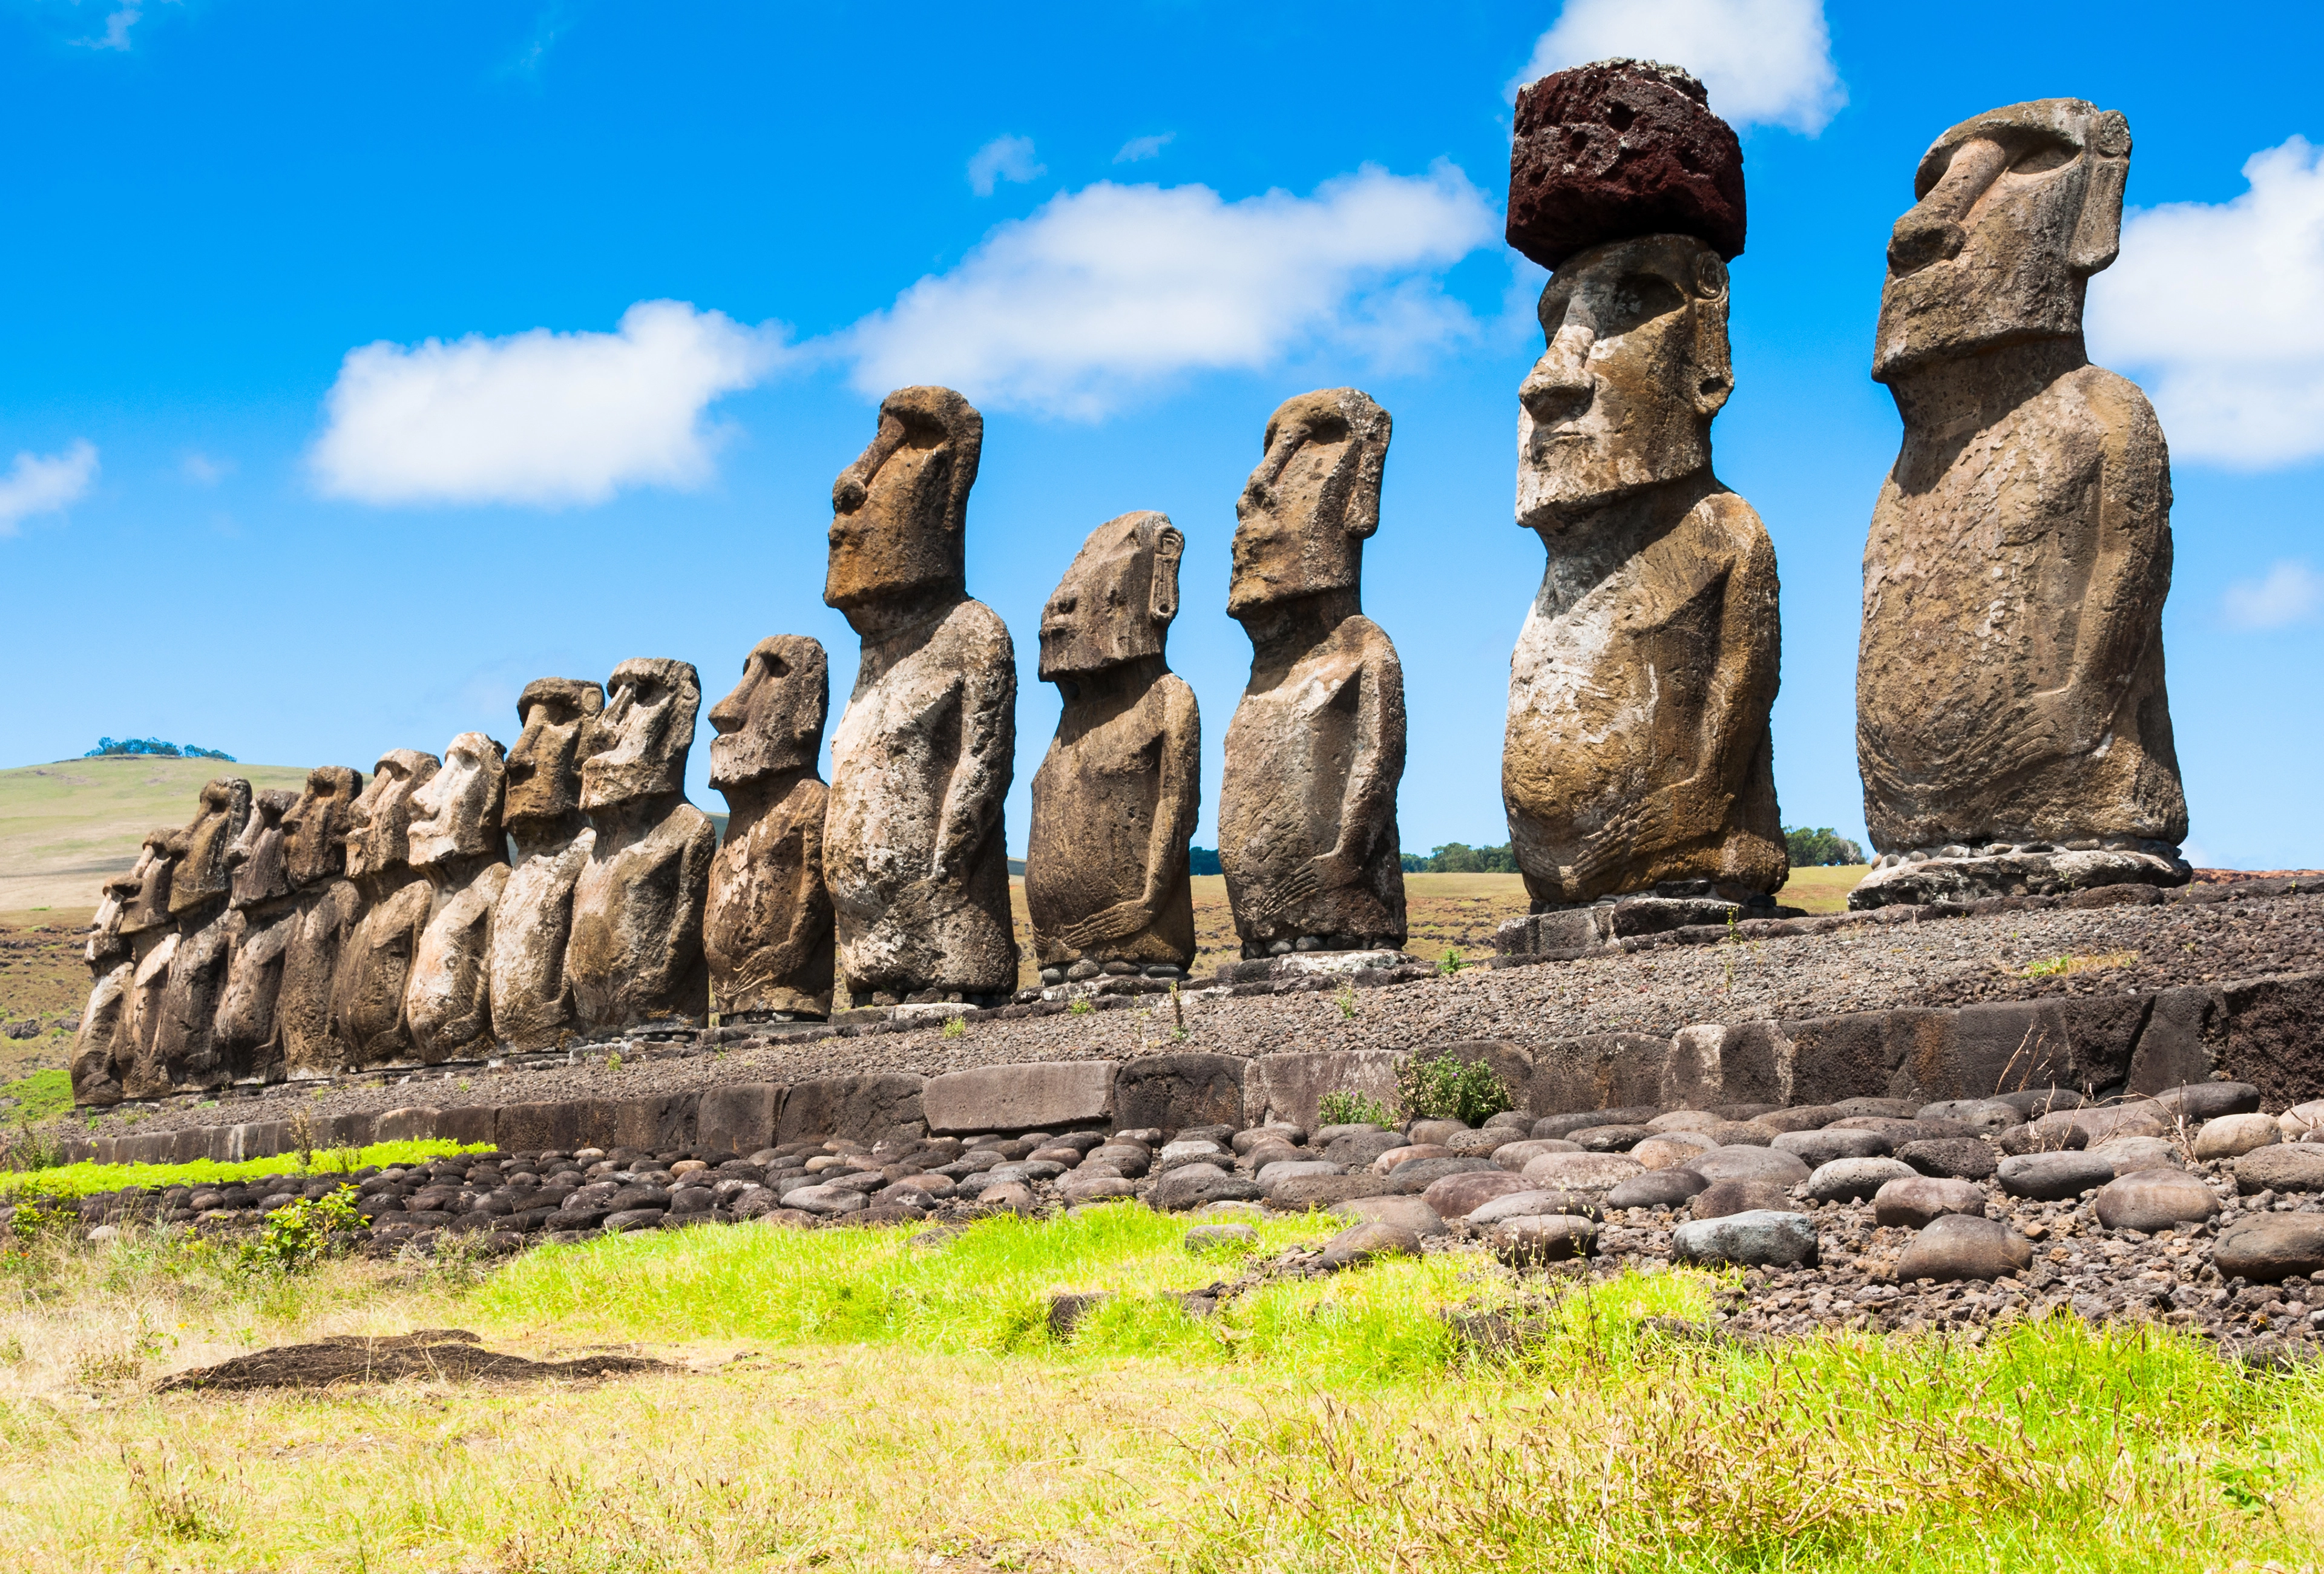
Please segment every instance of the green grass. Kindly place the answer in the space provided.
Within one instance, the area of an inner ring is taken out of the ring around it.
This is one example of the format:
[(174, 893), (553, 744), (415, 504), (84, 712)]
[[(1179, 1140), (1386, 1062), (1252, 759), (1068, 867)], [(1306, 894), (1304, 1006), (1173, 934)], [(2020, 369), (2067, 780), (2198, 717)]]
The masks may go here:
[(0, 1086), (0, 1099), (14, 1100), (15, 1107), (9, 1115), (11, 1123), (29, 1125), (69, 1112), (73, 1104), (69, 1072), (63, 1068), (54, 1068), (32, 1073)]
[[(201, 1161), (168, 1164), (84, 1162), (20, 1171), (0, 1171), (0, 1198), (19, 1195), (85, 1196), (134, 1185), (148, 1188), (229, 1182), (274, 1175), (304, 1174), (300, 1155), (294, 1153), (240, 1162)], [(318, 1149), (315, 1153), (314, 1175), (350, 1171), (367, 1166), (403, 1164), (464, 1153), (489, 1151), (492, 1144), (460, 1144), (442, 1140), (383, 1143), (358, 1149)]]

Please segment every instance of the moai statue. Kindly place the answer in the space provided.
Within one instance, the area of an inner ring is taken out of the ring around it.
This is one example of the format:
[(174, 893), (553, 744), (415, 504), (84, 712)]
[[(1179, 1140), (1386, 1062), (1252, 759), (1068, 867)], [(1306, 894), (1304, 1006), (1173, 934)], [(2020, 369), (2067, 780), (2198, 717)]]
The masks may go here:
[(122, 915), (118, 933), (129, 948), (133, 970), (126, 983), (113, 1061), (124, 1097), (143, 1099), (159, 1097), (171, 1090), (165, 1076), (159, 1070), (152, 1049), (163, 1017), (163, 1005), (170, 973), (184, 937), (170, 916), (170, 896), (176, 870), (187, 853), (188, 842), (184, 830), (162, 829), (147, 833), (141, 856), (142, 880)]
[(1778, 585), (1774, 548), (1755, 510), (1714, 476), (1710, 428), (1732, 391), (1727, 260), (1741, 252), (1745, 233), (1740, 146), (1696, 80), (1674, 68), (1617, 60), (1554, 74), (1522, 90), (1512, 151), (1508, 240), (1554, 273), (1538, 302), (1545, 348), (1519, 389), (1517, 523), (1542, 538), (1546, 570), (1513, 653), (1501, 781), (1513, 845), (1537, 918), (1504, 926), (1503, 949), (1566, 949), (1635, 933), (1771, 912), (1789, 869), (1773, 779), (1769, 717), (1779, 677)]
[(833, 906), (823, 875), (823, 837), (828, 790), (816, 771), (829, 706), (826, 653), (813, 638), (784, 634), (764, 640), (750, 653), (739, 685), (712, 709), (711, 783), (728, 801), (730, 819), (712, 869), (704, 931), (713, 995), (722, 1022), (820, 1019), (829, 1014), (834, 975)]
[(346, 874), (363, 897), (365, 911), (342, 946), (332, 995), (331, 1028), (347, 1069), (410, 1063), (418, 1057), (403, 1006), (420, 939), (431, 908), (432, 887), (410, 861), (410, 832), (417, 793), (441, 767), (438, 756), (412, 750), (392, 750), (378, 759), (372, 780), (354, 803), (346, 839)]
[(2168, 711), (2160, 619), (2171, 578), (2170, 481), (2166, 443), (2149, 403), (2131, 382), (2089, 364), (2081, 329), (2086, 282), (2116, 258), (2131, 139), (2123, 116), (2077, 99), (2049, 99), (1999, 108), (1947, 130), (1920, 162), (1914, 208), (1894, 227), (1872, 371), (1891, 390), (1904, 425), (1901, 451), (1877, 504), (1867, 543), (1858, 682), (1858, 751), (1871, 839), (1884, 857), (1849, 899), (1853, 907), (2063, 891), (2122, 883), (2179, 884), (2191, 875), (2177, 852), (2189, 823)]
[(480, 732), (466, 732), (450, 741), (440, 768), (415, 791), (409, 832), (409, 856), (430, 886), (429, 910), (412, 961), (404, 997), (405, 1021), (420, 1060), (425, 1065), (481, 1052), (490, 1045), (490, 934), (493, 911), (510, 874), (503, 820), (505, 746)]
[(141, 1086), (185, 1089), (216, 1088), (227, 1077), (213, 1042), (215, 1017), (226, 978), (231, 942), (231, 853), (249, 822), (253, 796), (252, 783), (237, 777), (210, 780), (200, 792), (200, 810), (184, 832), (185, 850), (173, 873), (168, 906), (180, 935), (147, 1051), (152, 1059), (138, 1076)]
[(133, 986), (135, 960), (124, 924), (157, 856), (152, 838), (148, 837), (132, 870), (105, 882), (84, 955), (94, 983), (80, 1018), (69, 1070), (76, 1106), (101, 1106), (117, 1103), (122, 1097), (121, 1078), (128, 1064), (134, 1026)]
[(215, 1020), (214, 1043), (229, 1078), (236, 1083), (270, 1081), (279, 1077), (281, 1054), (275, 1018), (285, 960), (299, 930), (299, 911), (290, 877), (283, 821), (300, 800), (288, 791), (270, 791), (257, 794), (248, 825), (228, 856), (232, 877), (228, 971)]
[(362, 917), (364, 899), (355, 883), (346, 877), (346, 842), (364, 780), (357, 771), (341, 766), (311, 769), (301, 793), (282, 820), (284, 869), (296, 903), (296, 918), (275, 998), (274, 1015), (283, 1074), (295, 1080), (326, 1076), (339, 1069), (344, 1060), (331, 1023), (333, 992), (343, 951)]
[(684, 796), (684, 777), (701, 697), (696, 669), (681, 661), (635, 659), (622, 662), (610, 676), (605, 709), (588, 722), (583, 745), (582, 805), (596, 834), (575, 887), (567, 968), (581, 1027), (590, 1031), (699, 1026), (707, 1015), (707, 969), (702, 949), (703, 916), (717, 832), (710, 820)]
[(855, 1006), (998, 999), (1014, 989), (1019, 957), (1011, 922), (1002, 811), (1013, 771), (1015, 671), (1012, 642), (1001, 618), (965, 593), (963, 550), (966, 505), (980, 463), (982, 417), (956, 392), (908, 386), (883, 400), (875, 440), (835, 482), (825, 597), (862, 638), (860, 673), (835, 737), (825, 839), (825, 876), (835, 905), (838, 968)]
[(1044, 985), (1055, 986), (1111, 972), (1176, 979), (1191, 965), (1194, 951), (1188, 847), (1200, 806), (1200, 726), (1194, 691), (1166, 664), (1165, 644), (1176, 609), (1184, 537), (1164, 514), (1148, 512), (1122, 515), (1093, 532), (1042, 612), (1038, 677), (1058, 685), (1065, 705), (1055, 737), (1034, 781), (1025, 891)]
[(493, 1036), (505, 1048), (533, 1051), (553, 1048), (576, 1025), (576, 1010), (565, 968), (576, 886), (595, 838), (581, 810), (581, 744), (588, 724), (604, 708), (604, 690), (595, 681), (544, 677), (527, 685), (516, 706), (523, 729), (507, 758), (503, 825), (515, 844), (517, 859), (493, 908), (490, 931), (489, 1002)]
[(1388, 413), (1361, 392), (1341, 387), (1287, 399), (1267, 423), (1264, 458), (1238, 500), (1228, 613), (1242, 624), (1254, 646), (1251, 676), (1227, 732), (1218, 836), (1229, 898), (1245, 958), (1401, 948), (1407, 931), (1395, 806), (1406, 746), (1401, 664), (1387, 634), (1360, 613), (1361, 542), (1378, 529), (1381, 481), (1392, 429)]

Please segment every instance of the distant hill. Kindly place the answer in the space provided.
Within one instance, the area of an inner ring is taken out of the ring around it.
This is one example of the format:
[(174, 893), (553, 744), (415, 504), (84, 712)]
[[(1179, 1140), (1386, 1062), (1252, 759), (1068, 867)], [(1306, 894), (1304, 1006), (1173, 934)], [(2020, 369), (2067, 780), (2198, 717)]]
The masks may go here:
[(145, 832), (159, 827), (181, 827), (195, 818), (199, 788), (220, 774), (244, 777), (258, 790), (302, 788), (308, 768), (227, 764), (204, 759), (116, 755), (0, 771), (0, 912), (17, 913), (46, 907), (60, 918), (83, 919), (96, 909), (104, 878), (130, 868)]

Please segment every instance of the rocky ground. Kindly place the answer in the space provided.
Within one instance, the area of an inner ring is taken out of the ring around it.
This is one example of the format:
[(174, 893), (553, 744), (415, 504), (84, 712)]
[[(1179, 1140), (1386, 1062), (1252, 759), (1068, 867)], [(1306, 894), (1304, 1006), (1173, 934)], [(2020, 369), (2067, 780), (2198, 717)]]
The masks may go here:
[[(318, 1116), (421, 1103), (442, 1105), (633, 1097), (732, 1082), (895, 1070), (928, 1074), (1036, 1060), (1117, 1059), (1179, 1049), (1254, 1056), (1279, 1051), (1414, 1050), (1459, 1040), (1505, 1039), (1533, 1044), (1621, 1030), (1667, 1035), (1686, 1025), (2095, 992), (2126, 992), (2324, 968), (2324, 894), (2230, 895), (2237, 887), (2217, 887), (2220, 901), (2081, 910), (2061, 907), (1985, 916), (1856, 924), (1794, 936), (1714, 945), (1672, 944), (1502, 970), (1475, 968), (1388, 987), (1345, 992), (1233, 995), (1190, 989), (1174, 1010), (1167, 995), (1117, 996), (1013, 1020), (982, 1013), (955, 1037), (931, 1023), (906, 1031), (857, 1029), (792, 1044), (747, 1037), (706, 1046), (585, 1045), (568, 1065), (393, 1074), (381, 1082), (277, 1087), (254, 1106), (233, 1100), (226, 1114), (200, 1099), (180, 1099), (138, 1117), (162, 1126), (281, 1117), (287, 1098)], [(99, 1133), (124, 1129), (118, 1113), (96, 1126)]]

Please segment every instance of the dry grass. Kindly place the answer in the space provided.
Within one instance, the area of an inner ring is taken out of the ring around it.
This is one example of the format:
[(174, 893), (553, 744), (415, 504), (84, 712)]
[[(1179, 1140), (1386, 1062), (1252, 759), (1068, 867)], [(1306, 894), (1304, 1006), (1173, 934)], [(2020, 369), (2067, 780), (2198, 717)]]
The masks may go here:
[(2028, 977), (2061, 977), (2081, 972), (2135, 966), (2140, 957), (2135, 950), (2120, 949), (2107, 952), (2092, 954), (2067, 954), (2036, 961), (2017, 971), (2019, 976)]

